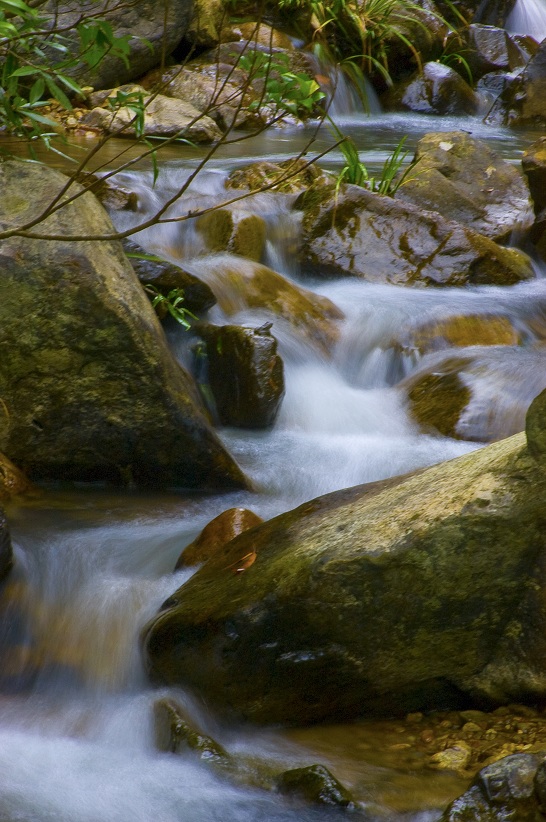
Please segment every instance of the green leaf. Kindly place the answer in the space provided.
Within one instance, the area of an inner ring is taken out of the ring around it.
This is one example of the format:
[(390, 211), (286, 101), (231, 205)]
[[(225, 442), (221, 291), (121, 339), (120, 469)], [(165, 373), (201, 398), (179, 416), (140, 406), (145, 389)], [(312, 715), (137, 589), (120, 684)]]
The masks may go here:
[(56, 84), (51, 78), (46, 76), (45, 79), (46, 84), (51, 94), (64, 108), (70, 110), (72, 106), (70, 101), (64, 92)]
[(45, 88), (45, 82), (43, 77), (39, 77), (35, 82), (31, 88), (29, 94), (29, 103), (33, 104), (40, 100), (44, 92)]
[(20, 77), (33, 75), (41, 73), (40, 71), (33, 67), (29, 66), (23, 66), (11, 72), (11, 77)]
[(20, 110), (21, 114), (26, 117), (37, 122), (47, 125), (51, 127), (55, 127), (58, 125), (51, 119), (38, 114), (34, 111), (29, 110), (25, 109), (26, 110)]

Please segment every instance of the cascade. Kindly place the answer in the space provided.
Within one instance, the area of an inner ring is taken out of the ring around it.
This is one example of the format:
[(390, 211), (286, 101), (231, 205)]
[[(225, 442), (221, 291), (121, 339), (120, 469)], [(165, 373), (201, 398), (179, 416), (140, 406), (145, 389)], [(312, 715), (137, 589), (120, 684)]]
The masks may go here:
[(506, 22), (506, 28), (510, 33), (524, 35), (530, 35), (540, 42), (546, 37), (546, 4), (545, 0), (516, 0), (515, 5)]

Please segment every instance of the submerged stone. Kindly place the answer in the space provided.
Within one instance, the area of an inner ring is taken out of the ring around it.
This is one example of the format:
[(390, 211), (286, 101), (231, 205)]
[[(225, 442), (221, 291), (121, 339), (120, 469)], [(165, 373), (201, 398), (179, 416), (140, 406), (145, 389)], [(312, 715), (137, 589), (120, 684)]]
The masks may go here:
[(154, 703), (155, 742), (158, 750), (173, 753), (193, 752), (201, 761), (222, 768), (229, 768), (232, 764), (231, 758), (224, 748), (211, 737), (200, 732), (191, 726), (180, 707), (173, 699), (164, 698)]
[(457, 428), (461, 415), (467, 406), (471, 396), (471, 392), (456, 372), (439, 374), (435, 373), (425, 373), (411, 383), (407, 391), (410, 414), (423, 429), (429, 431), (433, 429), (445, 436), (455, 438), (460, 438)]

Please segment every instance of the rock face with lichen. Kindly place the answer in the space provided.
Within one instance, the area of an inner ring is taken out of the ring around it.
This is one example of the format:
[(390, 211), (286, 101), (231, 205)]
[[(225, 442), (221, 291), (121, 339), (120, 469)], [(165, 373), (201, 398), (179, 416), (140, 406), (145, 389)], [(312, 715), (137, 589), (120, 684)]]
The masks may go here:
[(507, 240), (515, 229), (526, 229), (533, 223), (533, 208), (527, 183), (521, 171), (505, 160), (482, 141), (477, 140), (464, 132), (449, 132), (445, 133), (429, 133), (418, 141), (415, 156), (417, 164), (406, 182), (397, 190), (396, 197), (422, 208), (439, 212), (447, 219), (455, 220), (496, 241)]
[[(477, 698), (499, 702), (546, 696), (546, 611), (544, 604), (546, 534), (543, 501), (546, 490), (546, 471), (528, 452), (523, 433), (484, 449), (409, 476), (337, 492), (312, 501), (236, 537), (167, 601), (145, 630), (144, 641), (148, 671), (156, 681), (192, 687), (212, 705), (231, 714), (260, 723), (304, 723), (447, 706)], [(253, 551), (254, 562), (237, 574), (238, 562)]]
[(297, 199), (296, 204), (303, 212), (303, 233), (300, 260), (305, 269), (316, 275), (329, 276), (351, 275), (373, 282), (412, 286), (510, 285), (534, 276), (530, 260), (521, 252), (503, 247), (461, 223), (446, 219), (436, 212), (423, 209), (349, 184), (336, 193), (332, 187), (312, 188)]
[[(13, 237), (0, 243), (0, 339), (3, 355), (0, 365), (0, 393), (5, 413), (0, 415), (0, 449), (33, 479), (95, 480), (204, 487), (240, 487), (246, 483), (241, 472), (223, 448), (207, 421), (192, 381), (170, 353), (163, 332), (119, 242), (66, 241), (62, 237), (103, 235), (112, 231), (111, 221), (92, 194), (87, 193), (40, 224), (39, 233), (53, 235), (58, 239), (44, 240)], [(35, 217), (66, 182), (66, 177), (43, 166), (12, 161), (0, 164), (2, 196), (0, 218), (4, 224), (25, 223)]]

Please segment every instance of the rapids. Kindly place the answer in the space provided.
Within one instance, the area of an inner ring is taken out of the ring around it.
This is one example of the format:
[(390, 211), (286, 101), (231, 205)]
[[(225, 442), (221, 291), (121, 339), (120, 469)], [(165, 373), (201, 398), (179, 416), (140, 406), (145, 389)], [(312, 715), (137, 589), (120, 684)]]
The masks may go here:
[[(337, 349), (327, 361), (283, 323), (273, 319), (286, 372), (286, 395), (274, 430), (263, 433), (224, 429), (219, 435), (253, 482), (256, 492), (205, 496), (176, 492), (148, 495), (136, 491), (114, 492), (101, 488), (49, 488), (29, 508), (8, 508), (17, 562), (0, 604), (4, 614), (0, 639), (7, 660), (0, 703), (0, 818), (6, 822), (113, 822), (310, 822), (338, 818), (338, 811), (304, 808), (275, 794), (230, 783), (189, 757), (157, 753), (153, 745), (152, 706), (158, 695), (173, 694), (201, 726), (233, 753), (278, 770), (321, 761), (352, 789), (373, 820), (431, 822), (439, 817), (439, 810), (467, 786), (464, 778), (428, 771), (420, 761), (402, 768), (397, 761), (395, 724), (379, 723), (296, 732), (235, 728), (224, 725), (192, 696), (172, 689), (155, 690), (146, 682), (139, 650), (139, 630), (190, 572), (171, 572), (181, 551), (218, 512), (243, 505), (268, 518), (328, 491), (412, 471), (480, 447), (480, 423), (474, 423), (472, 442), (423, 434), (409, 418), (399, 382), (435, 357), (405, 350), (398, 343), (416, 322), (472, 313), (504, 313), (519, 331), (524, 346), (479, 352), (479, 366), (464, 377), (480, 389), (469, 415), (479, 421), (492, 413), (499, 438), (519, 427), (529, 398), (545, 387), (540, 317), (546, 312), (546, 281), (538, 264), (535, 280), (516, 287), (420, 290), (371, 285), (354, 280), (303, 284), (330, 298), (344, 313)], [(378, 168), (405, 133), (410, 149), (424, 132), (463, 128), (488, 141), (514, 162), (536, 135), (485, 127), (479, 120), (340, 113), (336, 122), (354, 137), (369, 169)], [(300, 130), (287, 130), (264, 133), (259, 140), (225, 147), (197, 178), (184, 199), (171, 209), (170, 216), (222, 201), (224, 177), (233, 168), (263, 157), (276, 160), (294, 156), (308, 137)], [(139, 192), (141, 220), (174, 191), (196, 165), (203, 150), (172, 149), (155, 186), (150, 169), (143, 167), (119, 175), (119, 181)], [(261, 194), (252, 200), (252, 210), (265, 216), (268, 228), (267, 265), (299, 282), (299, 274), (289, 249), (299, 230), (284, 197)], [(206, 278), (211, 263), (191, 222), (167, 224), (143, 231), (138, 242)], [(230, 296), (240, 307), (228, 321), (254, 326), (262, 323), (268, 314), (250, 311), (236, 292)], [(169, 329), (170, 344), (182, 362), (188, 359), (188, 335), (180, 328)], [(332, 138), (321, 131), (312, 150), (320, 151)], [(117, 225), (125, 229), (134, 215), (117, 212)], [(342, 159), (334, 151), (323, 164), (334, 169)], [(217, 306), (211, 313), (211, 321), (226, 321)]]

